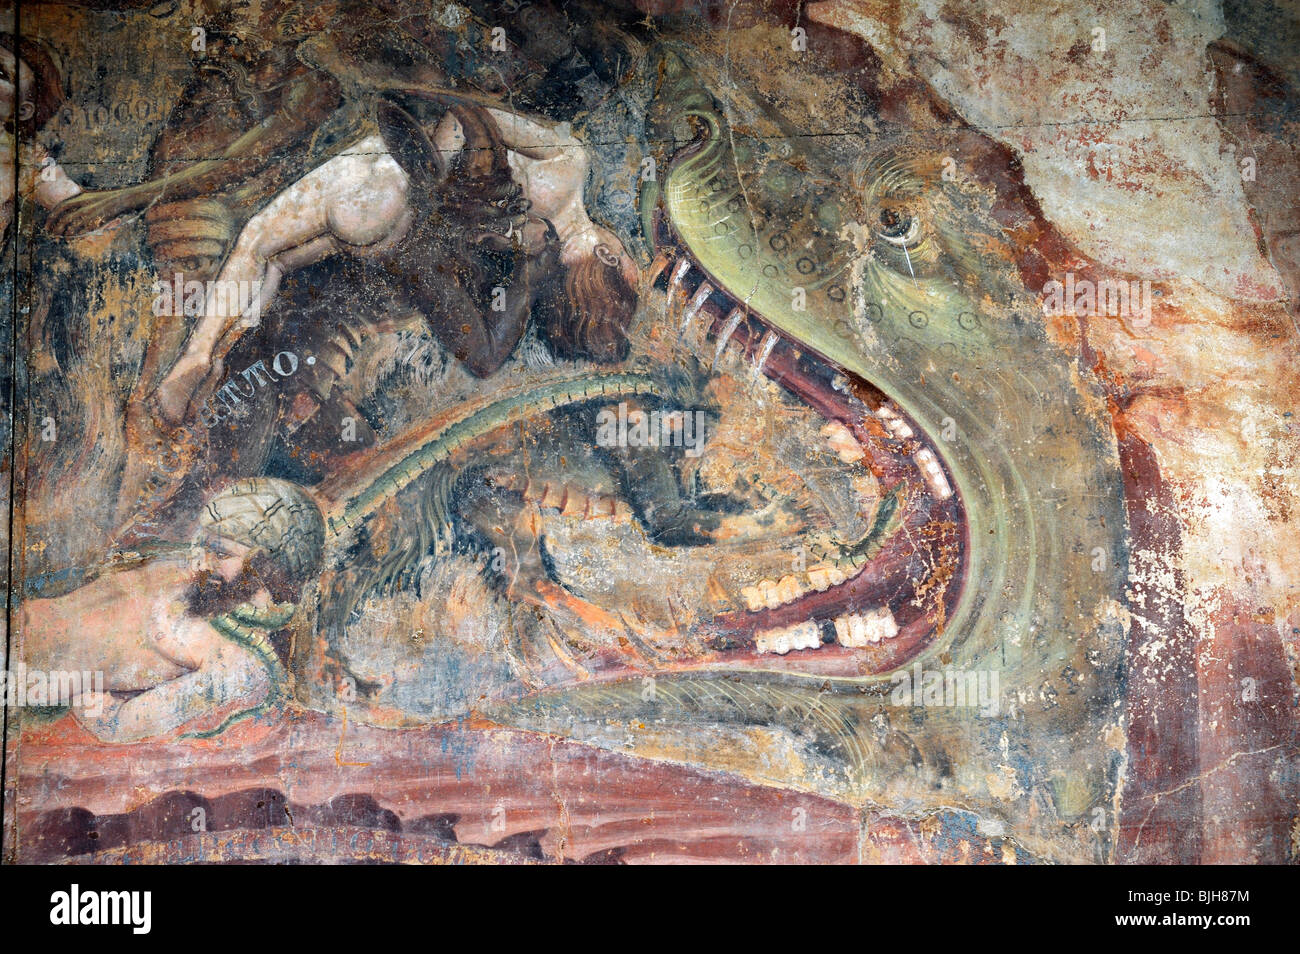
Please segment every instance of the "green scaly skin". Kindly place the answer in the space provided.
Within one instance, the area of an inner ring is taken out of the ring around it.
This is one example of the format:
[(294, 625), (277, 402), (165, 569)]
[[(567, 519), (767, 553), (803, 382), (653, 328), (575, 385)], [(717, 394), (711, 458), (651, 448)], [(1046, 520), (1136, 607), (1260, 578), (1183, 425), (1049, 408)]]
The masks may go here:
[(257, 705), (231, 715), (213, 729), (183, 734), (180, 738), (203, 739), (217, 736), (236, 723), (262, 714), (274, 706), (283, 694), (285, 679), (283, 667), (269, 640), (269, 634), (286, 626), (295, 612), (295, 604), (279, 604), (267, 610), (259, 610), (246, 603), (228, 613), (220, 615), (209, 621), (210, 625), (228, 639), (253, 652), (268, 674), (270, 686), (264, 699)]
[(557, 381), (493, 403), (450, 424), (347, 500), (341, 515), (328, 520), (329, 532), (337, 535), (358, 527), (366, 516), (430, 469), (449, 458), (466, 444), (516, 421), (564, 406), (600, 399), (634, 396), (662, 396), (666, 389), (649, 375), (623, 372), (595, 372)]

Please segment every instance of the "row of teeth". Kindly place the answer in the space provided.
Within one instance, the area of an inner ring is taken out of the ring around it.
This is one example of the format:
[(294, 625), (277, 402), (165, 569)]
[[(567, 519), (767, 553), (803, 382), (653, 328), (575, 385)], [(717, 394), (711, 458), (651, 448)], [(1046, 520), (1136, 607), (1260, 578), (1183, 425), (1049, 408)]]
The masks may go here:
[[(913, 456), (931, 491), (940, 499), (947, 499), (952, 496), (952, 489), (934, 453), (928, 448), (921, 448)], [(891, 435), (900, 440), (909, 439), (915, 435), (912, 429), (890, 405), (882, 404), (877, 410), (877, 415)]]
[[(886, 606), (861, 614), (844, 614), (833, 620), (836, 641), (842, 646), (849, 648), (859, 648), (895, 637), (899, 631), (895, 617)], [(757, 653), (784, 655), (792, 651), (820, 649), (822, 642), (821, 627), (816, 622), (806, 621), (792, 626), (759, 631), (755, 636), (755, 645)]]
[(857, 648), (897, 636), (899, 628), (892, 612), (886, 607), (881, 607), (863, 614), (853, 614), (837, 617), (834, 621), (837, 641), (844, 647)]
[(741, 594), (748, 610), (773, 609), (793, 602), (813, 590), (823, 592), (831, 587), (840, 585), (855, 575), (868, 560), (864, 555), (856, 554), (843, 557), (833, 563), (822, 564), (806, 571), (807, 585), (794, 575), (784, 576), (778, 581), (763, 580), (754, 585), (742, 588)]
[(758, 653), (784, 655), (792, 651), (806, 649), (819, 649), (822, 643), (820, 626), (816, 623), (809, 620), (793, 626), (762, 631), (755, 634), (755, 645)]
[[(934, 453), (927, 448), (922, 448), (913, 455), (931, 491), (940, 499), (947, 499), (952, 496), (952, 489)], [(835, 422), (824, 434), (846, 463), (854, 462), (864, 456), (857, 442), (843, 425)], [(876, 414), (890, 434), (897, 440), (912, 439), (916, 434), (896, 409), (886, 402), (877, 409)], [(682, 332), (693, 322), (714, 290), (708, 282), (702, 282), (683, 311)], [(732, 334), (745, 316), (745, 312), (737, 307), (730, 313), (724, 328), (715, 342), (715, 367), (726, 350)], [(761, 355), (754, 367), (757, 376), (776, 342), (776, 336), (769, 332), (763, 343)], [(671, 279), (670, 287), (677, 286), (689, 269), (689, 259), (683, 258), (678, 264)]]
[(487, 478), (493, 486), (509, 490), (520, 491), (524, 499), (533, 503), (541, 509), (555, 509), (563, 516), (579, 517), (585, 520), (609, 519), (616, 523), (627, 523), (633, 519), (634, 513), (630, 506), (620, 497), (613, 495), (589, 494), (580, 488), (561, 483), (542, 482), (509, 474), (492, 474)]

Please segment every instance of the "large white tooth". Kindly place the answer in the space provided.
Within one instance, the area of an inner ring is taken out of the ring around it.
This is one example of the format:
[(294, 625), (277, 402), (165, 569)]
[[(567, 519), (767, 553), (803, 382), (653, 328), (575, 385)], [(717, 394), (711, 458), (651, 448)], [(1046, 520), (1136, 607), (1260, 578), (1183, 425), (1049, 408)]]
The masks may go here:
[(897, 438), (905, 439), (913, 436), (913, 432), (896, 411), (888, 405), (881, 405), (877, 412), (877, 416), (883, 421), (887, 429)]
[(822, 645), (820, 627), (812, 621), (805, 621), (789, 629), (791, 643), (794, 649), (817, 649)]
[(675, 293), (691, 264), (689, 258), (683, 257), (678, 263), (671, 276), (668, 288), (668, 296), (671, 301)]
[(866, 454), (847, 426), (837, 421), (831, 421), (821, 429), (821, 434), (844, 463), (854, 463), (864, 458)]
[(821, 566), (808, 569), (808, 575), (810, 583), (817, 591), (821, 592), (827, 589), (832, 585), (830, 579), (829, 568), (824, 566)]
[(779, 593), (777, 584), (770, 581), (764, 580), (759, 583), (759, 588), (763, 598), (764, 604), (767, 608), (778, 608), (782, 603)]
[(899, 628), (891, 610), (887, 607), (881, 607), (867, 614), (870, 630), (873, 636), (873, 641), (892, 638), (898, 634)]
[(861, 646), (871, 641), (865, 618), (859, 614), (855, 614), (850, 617), (849, 622), (850, 638), (855, 646)]
[(837, 586), (843, 583), (847, 579), (847, 575), (836, 565), (831, 565), (826, 572), (830, 580), (831, 584)]
[(789, 652), (790, 648), (786, 640), (784, 629), (775, 629), (758, 632), (755, 636), (755, 648), (758, 653), (773, 653), (783, 655)]
[(794, 650), (821, 648), (820, 629), (815, 623), (807, 621), (791, 627), (761, 631), (755, 635), (755, 648), (760, 653), (771, 653), (784, 655)]
[(863, 617), (857, 614), (846, 614), (836, 618), (835, 625), (838, 642), (843, 646), (850, 648), (859, 648), (867, 645), (869, 640), (864, 625)]
[(946, 499), (952, 495), (951, 488), (946, 479), (941, 466), (932, 452), (927, 448), (921, 448), (914, 456), (923, 473), (932, 491), (941, 499)]
[(835, 618), (833, 622), (836, 632), (837, 642), (844, 646), (850, 646), (854, 645), (850, 641), (849, 616), (841, 616)]
[(785, 604), (791, 602), (801, 596), (804, 591), (796, 578), (792, 575), (787, 575), (780, 580), (776, 588), (777, 594), (781, 604)]
[(733, 334), (745, 316), (745, 312), (741, 308), (736, 308), (728, 315), (728, 321), (720, 333), (716, 343), (716, 349), (712, 367), (716, 367), (724, 352)]
[(764, 338), (761, 345), (759, 353), (754, 365), (754, 377), (758, 378), (762, 373), (763, 368), (772, 351), (779, 340), (778, 336), (775, 332), (769, 331)]
[(838, 642), (842, 645), (851, 648), (858, 648), (895, 636), (898, 632), (898, 627), (891, 611), (886, 607), (881, 607), (864, 614), (849, 614), (836, 618), (834, 622)]
[(681, 325), (682, 334), (686, 329), (699, 313), (701, 309), (714, 290), (708, 282), (703, 282), (697, 289), (685, 311)]
[(947, 499), (952, 496), (952, 490), (948, 482), (942, 472), (937, 472), (931, 475), (931, 488), (940, 499)]
[(763, 596), (758, 587), (752, 586), (748, 586), (741, 589), (741, 594), (749, 610), (756, 611), (764, 607), (764, 603)]

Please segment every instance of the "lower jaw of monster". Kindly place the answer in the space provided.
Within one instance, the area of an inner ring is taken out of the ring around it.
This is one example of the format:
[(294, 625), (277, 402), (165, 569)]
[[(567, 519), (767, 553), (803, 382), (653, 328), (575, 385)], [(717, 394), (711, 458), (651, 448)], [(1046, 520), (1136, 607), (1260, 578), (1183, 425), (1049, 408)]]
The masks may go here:
[[(665, 295), (679, 334), (705, 330), (706, 362), (728, 352), (809, 406), (862, 454), (858, 463), (869, 470), (885, 494), (868, 535), (831, 558), (808, 561), (808, 567), (773, 579), (758, 580), (743, 588), (733, 610), (688, 625), (678, 636), (695, 648), (687, 652), (657, 652), (641, 643), (633, 653), (657, 671), (710, 669), (775, 671), (826, 677), (867, 677), (888, 673), (911, 661), (939, 639), (960, 595), (967, 564), (968, 530), (962, 503), (938, 448), (903, 411), (870, 383), (811, 352), (744, 307), (681, 250), (670, 246), (657, 257), (651, 280)], [(576, 663), (584, 677), (616, 673), (628, 663), (626, 657)]]

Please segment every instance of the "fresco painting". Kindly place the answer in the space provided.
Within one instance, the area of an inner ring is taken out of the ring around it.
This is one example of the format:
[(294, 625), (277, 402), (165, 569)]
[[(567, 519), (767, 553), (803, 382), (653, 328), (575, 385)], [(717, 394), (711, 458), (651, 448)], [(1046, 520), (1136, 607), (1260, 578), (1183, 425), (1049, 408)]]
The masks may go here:
[(1286, 3), (1142, 0), (959, 3), (948, 0), (568, 0), (140, 2), (23, 3), (0, 14), (0, 104), (4, 108), (7, 586), (3, 860), (13, 863), (237, 862), (1287, 863), (1300, 853), (1297, 777), (1296, 349), (1300, 264), (1296, 106), (1298, 13)]

